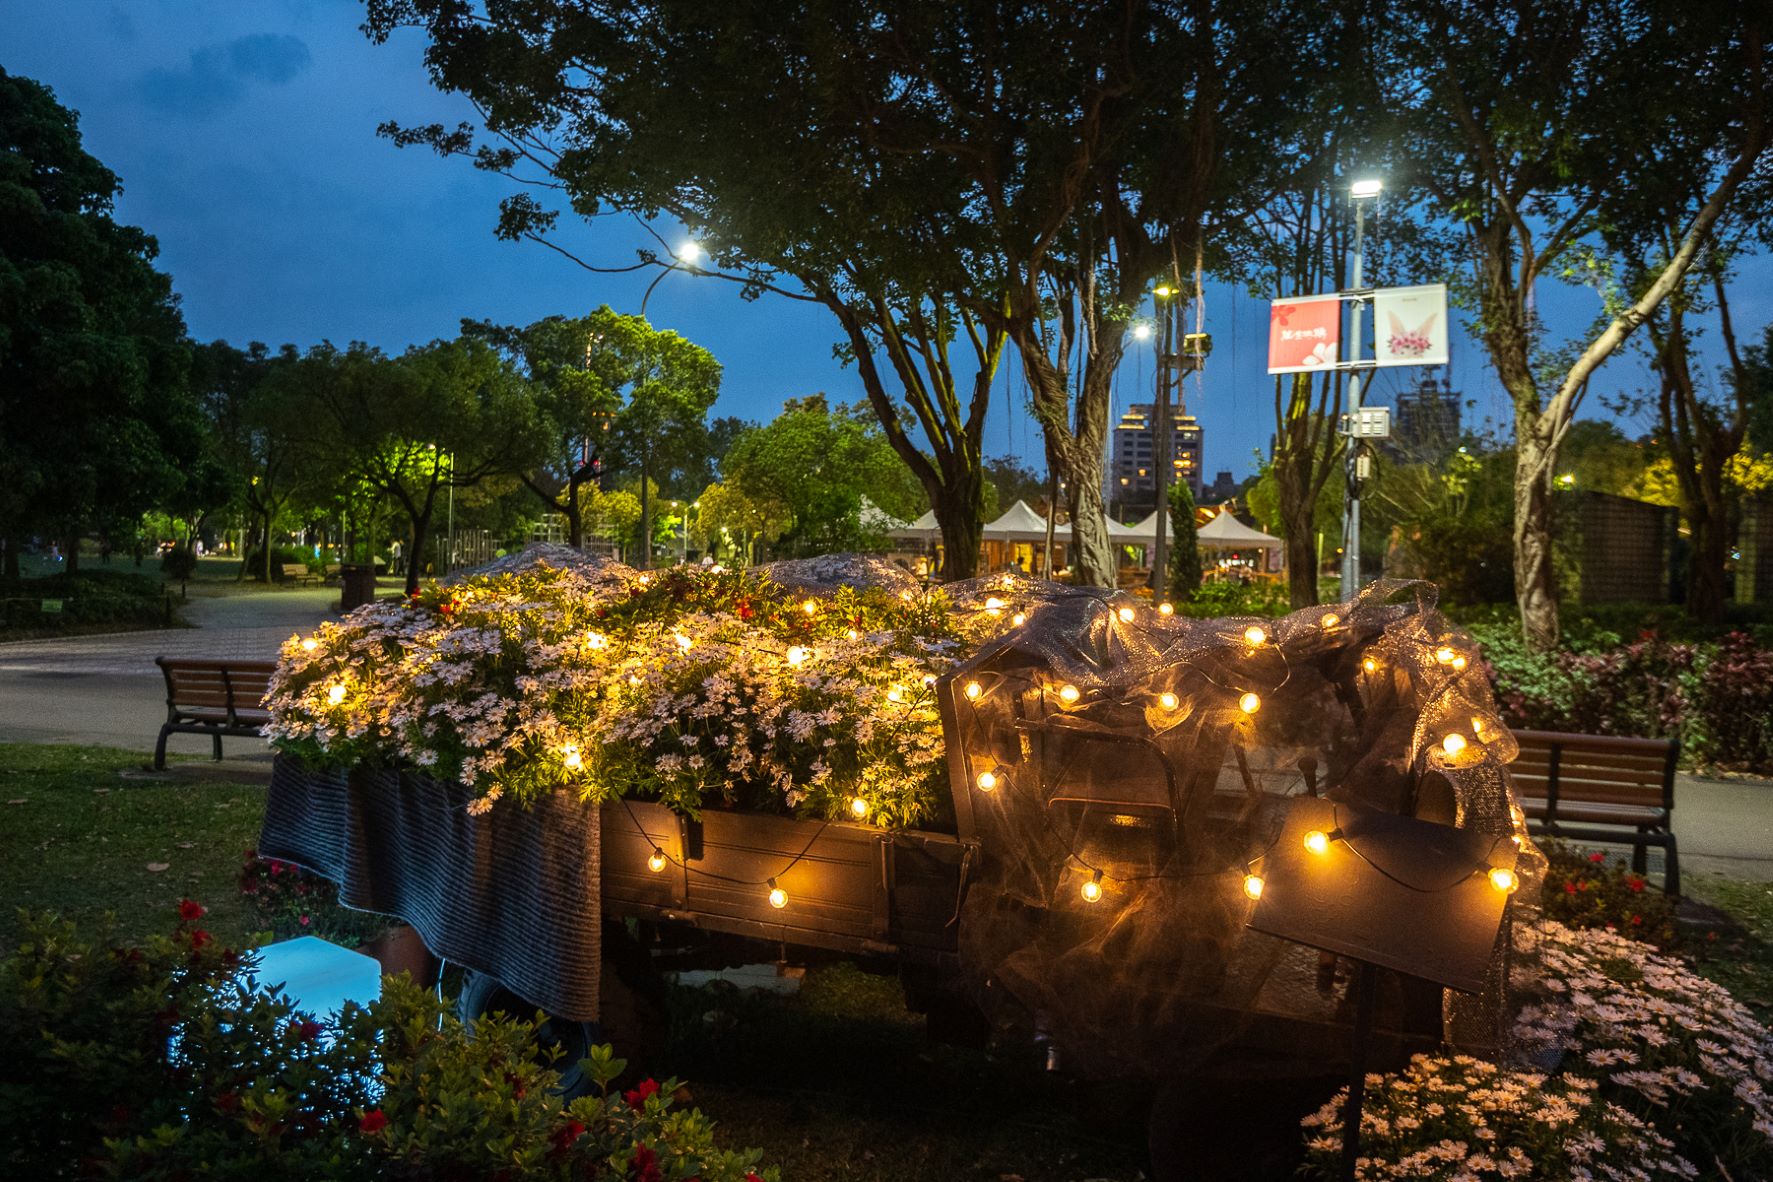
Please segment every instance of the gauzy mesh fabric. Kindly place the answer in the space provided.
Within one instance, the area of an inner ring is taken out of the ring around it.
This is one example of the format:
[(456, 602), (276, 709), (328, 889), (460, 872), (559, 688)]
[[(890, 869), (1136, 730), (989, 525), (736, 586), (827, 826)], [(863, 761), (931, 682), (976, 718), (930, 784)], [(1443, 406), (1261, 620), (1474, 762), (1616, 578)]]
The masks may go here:
[[(1518, 749), (1498, 716), (1475, 645), (1435, 611), (1432, 586), (1382, 580), (1349, 602), (1306, 609), (1280, 619), (1188, 619), (1125, 595), (1015, 579), (1007, 595), (1031, 604), (1024, 624), (990, 643), (942, 682), (959, 831), (979, 847), (960, 922), (962, 973), (989, 1015), (1030, 1024), (1062, 1050), (1067, 1068), (1095, 1074), (1184, 1071), (1229, 1043), (1270, 1048), (1278, 1061), (1345, 1047), (1353, 972), (1312, 949), (1249, 930), (1245, 874), (1259, 870), (1291, 799), (1304, 793), (1518, 839), (1520, 888), (1509, 911), (1535, 900), (1546, 862), (1529, 840), (1504, 767)], [(1509, 939), (1505, 919), (1484, 994), (1456, 995), (1387, 974), (1379, 993), (1377, 1026), (1488, 1052), (1500, 1046)]]

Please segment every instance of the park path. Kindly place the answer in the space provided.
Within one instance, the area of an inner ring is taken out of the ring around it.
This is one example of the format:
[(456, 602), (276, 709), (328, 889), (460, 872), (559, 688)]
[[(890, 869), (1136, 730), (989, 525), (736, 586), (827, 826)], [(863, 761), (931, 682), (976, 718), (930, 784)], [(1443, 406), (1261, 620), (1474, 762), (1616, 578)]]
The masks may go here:
[[(313, 588), (235, 593), (193, 599), (183, 612), (192, 628), (0, 644), (0, 742), (84, 743), (118, 747), (150, 755), (164, 712), (164, 685), (153, 660), (159, 655), (271, 660), (283, 640), (337, 615), (338, 590)], [(1715, 872), (1773, 884), (1773, 783), (1763, 780), (1717, 780), (1681, 774), (1677, 783), (1674, 821), (1685, 872)], [(264, 745), (249, 739), (226, 740), (227, 761), (216, 770), (258, 778), (269, 776), (269, 754)], [(200, 736), (174, 735), (168, 750), (196, 755), (208, 753), (209, 740)], [(1660, 855), (1652, 850), (1651, 870), (1660, 873)]]

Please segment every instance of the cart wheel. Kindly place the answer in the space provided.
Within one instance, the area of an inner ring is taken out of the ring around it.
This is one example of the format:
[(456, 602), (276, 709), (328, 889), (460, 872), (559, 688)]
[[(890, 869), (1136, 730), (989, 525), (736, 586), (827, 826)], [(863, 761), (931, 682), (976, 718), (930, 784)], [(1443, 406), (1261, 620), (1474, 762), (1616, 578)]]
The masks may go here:
[[(580, 1065), (593, 1046), (608, 1043), (629, 1065), (620, 1084), (644, 1075), (644, 1063), (663, 1052), (667, 1030), (664, 981), (653, 968), (647, 953), (619, 924), (604, 930), (600, 998), (601, 1021), (577, 1022), (544, 1015), (535, 1037), (543, 1052), (560, 1051), (552, 1061), (561, 1074), (557, 1092), (568, 1100), (592, 1092), (593, 1084)], [(458, 1015), (470, 1028), (479, 1017), (498, 1014), (530, 1020), (541, 1008), (524, 1000), (488, 973), (468, 972), (457, 1002)]]

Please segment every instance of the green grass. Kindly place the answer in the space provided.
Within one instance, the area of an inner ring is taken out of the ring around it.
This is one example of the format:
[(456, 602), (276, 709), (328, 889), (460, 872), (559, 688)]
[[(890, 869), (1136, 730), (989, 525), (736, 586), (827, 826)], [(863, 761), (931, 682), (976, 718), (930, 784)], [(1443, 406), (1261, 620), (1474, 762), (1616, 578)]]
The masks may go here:
[(1773, 883), (1743, 881), (1714, 874), (1694, 875), (1684, 885), (1692, 897), (1720, 909), (1740, 926), (1741, 931), (1721, 933), (1719, 940), (1697, 942), (1696, 949), (1699, 972), (1726, 987), (1764, 1023), (1773, 1022)]
[(237, 888), (236, 879), (244, 851), (255, 845), (265, 796), (263, 787), (215, 783), (186, 783), (122, 778), (118, 773), (143, 767), (142, 756), (103, 748), (0, 744), (0, 898), (6, 902), (0, 918), (0, 948), (10, 948), (18, 932), (17, 909), (54, 910), (85, 925), (107, 912), (115, 913), (119, 936), (134, 941), (169, 929), (181, 898), (194, 898), (212, 910), (205, 924), (219, 939), (239, 945), (252, 931), (252, 916)]

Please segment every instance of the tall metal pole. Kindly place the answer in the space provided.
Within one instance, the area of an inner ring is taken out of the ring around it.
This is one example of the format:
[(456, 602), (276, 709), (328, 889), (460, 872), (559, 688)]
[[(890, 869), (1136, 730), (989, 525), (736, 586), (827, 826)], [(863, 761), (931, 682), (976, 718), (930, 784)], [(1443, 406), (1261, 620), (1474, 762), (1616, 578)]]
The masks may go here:
[[(1341, 570), (1341, 591), (1343, 599), (1351, 599), (1359, 589), (1361, 578), (1360, 555), (1360, 493), (1359, 448), (1351, 434), (1345, 450), (1346, 489), (1343, 552)], [(1355, 210), (1355, 233), (1351, 282), (1352, 291), (1360, 292), (1364, 289), (1363, 258), (1365, 197), (1352, 197)], [(1365, 296), (1357, 295), (1354, 302), (1349, 362), (1360, 362), (1363, 348), (1363, 319), (1366, 306)], [(1351, 369), (1348, 409), (1350, 424), (1354, 422), (1361, 407), (1362, 370)]]
[(453, 568), (455, 540), (454, 536), (453, 515), (454, 494), (453, 451), (448, 454), (449, 463), (450, 481), (448, 488), (448, 503), (447, 520), (448, 535), (444, 565), (446, 574)]
[(1168, 513), (1169, 492), (1174, 460), (1169, 406), (1170, 376), (1174, 361), (1174, 320), (1176, 301), (1180, 288), (1178, 284), (1165, 288), (1160, 287), (1155, 298), (1168, 303), (1159, 305), (1163, 323), (1159, 339), (1153, 428), (1156, 502), (1156, 538), (1152, 552), (1150, 587), (1159, 599), (1166, 598), (1169, 530)]

